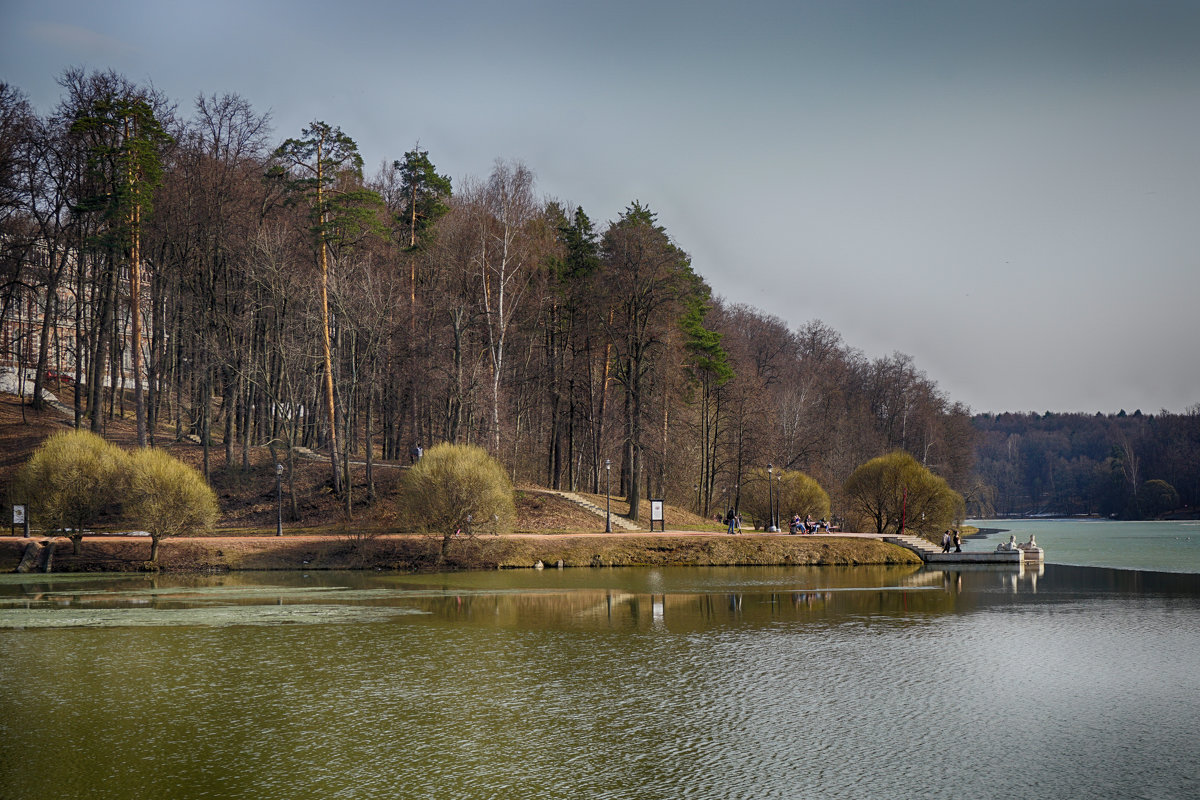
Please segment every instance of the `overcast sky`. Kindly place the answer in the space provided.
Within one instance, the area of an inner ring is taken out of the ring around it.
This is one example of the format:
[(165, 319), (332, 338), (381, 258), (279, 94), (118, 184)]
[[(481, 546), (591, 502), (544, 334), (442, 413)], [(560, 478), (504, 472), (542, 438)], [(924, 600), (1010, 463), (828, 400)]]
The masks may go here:
[(370, 173), (419, 143), (453, 180), (486, 176), (497, 158), (522, 160), (536, 172), (540, 194), (583, 207), (600, 228), (636, 199), (650, 206), (720, 297), (757, 307), (796, 326), (820, 318), (870, 358), (905, 352), (952, 398), (978, 411), (1182, 411), (1200, 400), (1200, 3), (1097, 0), (720, 2), (710, 0), (394, 2), (100, 2), (0, 0), (0, 78), (24, 90), (40, 110), (50, 110), (62, 94), (54, 80), (69, 66), (116, 70), (134, 81), (151, 82), (190, 114), (196, 95), (235, 92), (272, 116), (277, 139), (294, 136), (314, 118), (339, 126), (357, 141)]

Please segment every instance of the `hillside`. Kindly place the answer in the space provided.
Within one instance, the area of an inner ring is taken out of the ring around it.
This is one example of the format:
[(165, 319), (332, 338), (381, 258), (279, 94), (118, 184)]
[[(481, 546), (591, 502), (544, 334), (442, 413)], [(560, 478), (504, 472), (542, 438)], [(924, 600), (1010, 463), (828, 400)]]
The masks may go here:
[[(242, 469), (240, 447), (234, 451), (235, 464), (226, 466), (224, 446), (219, 441), (210, 448), (210, 482), (217, 493), (221, 511), (216, 534), (275, 532), (277, 501), (273, 462), (268, 448), (258, 446), (249, 450), (250, 469)], [(21, 406), (16, 395), (0, 394), (0, 494), (6, 507), (18, 498), (10, 498), (10, 487), (19, 468), (46, 437), (70, 427), (70, 419), (50, 407), (40, 412)], [(284, 485), (284, 528), (291, 532), (314, 532), (346, 528), (343, 503), (330, 492), (328, 461), (318, 458), (296, 458), (295, 488), (297, 516), (292, 516), (286, 478)], [(520, 485), (516, 492), (517, 518), (516, 533), (603, 532), (604, 520), (540, 486)], [(376, 502), (369, 502), (364, 464), (353, 467), (354, 518), (351, 526), (394, 532), (396, 513), (390, 499), (404, 466), (393, 462), (377, 462), (374, 471)], [(203, 447), (191, 441), (174, 441), (173, 432), (160, 431), (155, 445), (200, 470), (203, 465)], [(668, 505), (665, 512), (670, 529), (709, 531), (720, 527), (688, 512)], [(129, 450), (137, 446), (134, 421), (120, 418), (108, 421), (104, 435), (106, 439)], [(612, 514), (626, 514), (629, 506), (618, 498), (612, 498)], [(59, 392), (61, 402), (69, 405), (73, 400), (70, 391)], [(603, 507), (605, 496), (583, 495)], [(649, 519), (649, 502), (642, 503), (642, 520)]]

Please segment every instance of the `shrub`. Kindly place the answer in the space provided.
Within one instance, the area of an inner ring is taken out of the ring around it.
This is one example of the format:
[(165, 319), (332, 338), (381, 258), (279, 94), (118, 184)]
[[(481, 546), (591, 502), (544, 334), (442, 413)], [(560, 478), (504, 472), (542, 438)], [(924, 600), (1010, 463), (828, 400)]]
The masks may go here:
[(944, 479), (933, 474), (906, 452), (897, 451), (873, 459), (855, 469), (843, 486), (849, 505), (848, 512), (857, 528), (872, 525), (877, 533), (900, 530), (902, 515), (905, 529), (936, 540), (940, 533), (962, 518), (965, 506), (962, 496), (948, 487)]
[(782, 480), (777, 483), (780, 493), (777, 505), (785, 526), (792, 515), (798, 514), (802, 519), (809, 515), (815, 520), (829, 518), (831, 505), (829, 495), (816, 480), (801, 472), (790, 472), (784, 471)]
[(827, 518), (830, 511), (830, 500), (828, 495), (815, 479), (800, 471), (775, 470), (771, 476), (774, 481), (774, 488), (769, 491), (767, 487), (768, 472), (762, 469), (755, 469), (748, 472), (743, 484), (744, 488), (740, 506), (753, 518), (757, 527), (768, 528), (771, 515), (769, 503), (773, 500), (781, 528), (786, 527), (792, 515), (798, 514), (803, 518), (811, 515), (815, 519)]
[(445, 557), (451, 541), (457, 536), (486, 532), (499, 534), (511, 530), (515, 517), (512, 485), (500, 464), (478, 446), (443, 443), (430, 448), (405, 475), (399, 488), (398, 499), (403, 519), (412, 529), (442, 535), (441, 556)]
[(152, 544), (150, 562), (157, 562), (160, 539), (191, 532), (207, 532), (212, 529), (218, 514), (217, 497), (197, 470), (177, 460), (162, 450), (145, 448), (134, 452), (129, 459), (128, 495), (124, 508), (128, 518), (145, 529), (151, 536)]
[(18, 473), (15, 489), (16, 495), (29, 503), (32, 516), (44, 529), (65, 534), (72, 540), (74, 553), (79, 554), (83, 533), (106, 508), (116, 503), (125, 486), (128, 455), (91, 432), (75, 430), (55, 434), (42, 443)]

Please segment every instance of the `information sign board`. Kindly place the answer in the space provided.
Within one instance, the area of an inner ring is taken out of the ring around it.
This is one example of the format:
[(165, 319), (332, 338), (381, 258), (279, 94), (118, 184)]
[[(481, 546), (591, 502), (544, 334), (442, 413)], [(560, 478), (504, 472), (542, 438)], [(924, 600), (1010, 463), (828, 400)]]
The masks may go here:
[(657, 500), (653, 499), (650, 501), (651, 507), (651, 521), (650, 529), (653, 531), (655, 523), (659, 524), (660, 529), (665, 531), (664, 504), (664, 500)]

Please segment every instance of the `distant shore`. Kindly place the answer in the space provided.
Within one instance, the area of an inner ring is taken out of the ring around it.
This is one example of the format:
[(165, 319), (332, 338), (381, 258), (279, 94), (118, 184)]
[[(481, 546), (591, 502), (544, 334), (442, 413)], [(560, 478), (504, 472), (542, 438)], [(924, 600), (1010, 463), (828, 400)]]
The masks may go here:
[[(163, 539), (158, 565), (149, 564), (150, 540), (144, 536), (97, 536), (84, 538), (80, 555), (73, 555), (71, 541), (61, 536), (53, 541), (52, 573), (154, 571), (203, 573), (260, 570), (327, 570), (364, 569), (412, 572), (517, 568), (554, 567), (561, 561), (564, 567), (649, 566), (843, 565), (920, 564), (920, 558), (906, 549), (872, 538), (849, 535), (699, 534), (692, 532), (665, 533), (518, 535), (454, 540), (444, 561), (438, 562), (441, 540), (431, 536), (395, 534), (359, 537), (342, 535), (220, 536)], [(14, 573), (29, 542), (46, 542), (46, 537), (24, 537), (0, 536), (0, 572)]]

